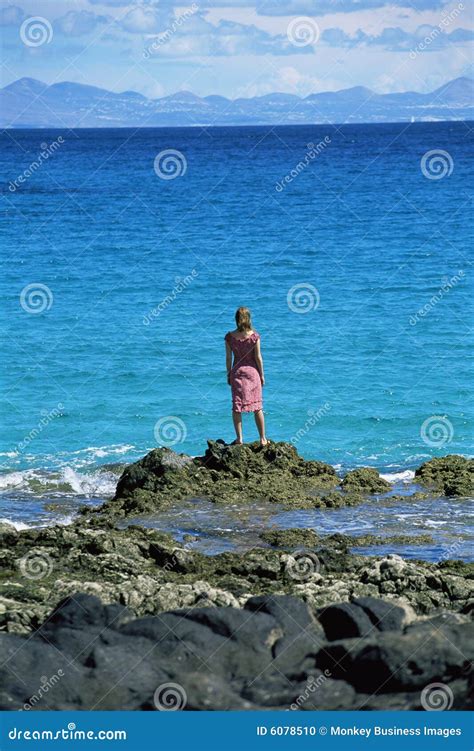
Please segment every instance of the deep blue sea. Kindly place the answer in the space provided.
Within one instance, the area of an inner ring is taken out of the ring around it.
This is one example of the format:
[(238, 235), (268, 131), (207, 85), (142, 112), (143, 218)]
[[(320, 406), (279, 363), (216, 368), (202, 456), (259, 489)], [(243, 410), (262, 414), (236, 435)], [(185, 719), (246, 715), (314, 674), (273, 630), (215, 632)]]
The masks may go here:
[[(304, 456), (328, 461), (340, 470), (369, 464), (402, 483), (424, 459), (449, 453), (473, 453), (472, 362), (472, 122), (368, 125), (51, 131), (17, 130), (1, 134), (2, 211), (4, 262), (2, 277), (4, 394), (0, 517), (22, 523), (43, 523), (54, 514), (65, 519), (79, 502), (92, 501), (111, 495), (119, 468), (99, 466), (132, 461), (162, 442), (190, 454), (203, 453), (207, 438), (233, 439), (223, 340), (237, 306), (248, 305), (261, 338), (267, 380), (264, 395), (268, 434), (274, 440), (292, 440)], [(257, 437), (250, 415), (243, 425), (247, 441)], [(437, 524), (454, 513), (452, 503)], [(179, 151), (166, 162), (165, 150)]]

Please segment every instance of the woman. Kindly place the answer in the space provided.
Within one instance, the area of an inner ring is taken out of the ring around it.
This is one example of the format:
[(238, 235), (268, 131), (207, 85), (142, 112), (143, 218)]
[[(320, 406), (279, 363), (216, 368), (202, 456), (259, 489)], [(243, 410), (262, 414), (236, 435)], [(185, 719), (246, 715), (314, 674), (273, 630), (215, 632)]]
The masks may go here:
[(253, 412), (260, 437), (260, 443), (263, 447), (266, 443), (264, 417), (262, 409), (262, 387), (265, 383), (262, 358), (260, 348), (260, 335), (252, 329), (251, 316), (249, 309), (245, 307), (239, 307), (236, 312), (235, 317), (237, 329), (225, 335), (227, 379), (232, 391), (232, 414), (236, 437), (234, 444), (242, 444), (242, 412)]

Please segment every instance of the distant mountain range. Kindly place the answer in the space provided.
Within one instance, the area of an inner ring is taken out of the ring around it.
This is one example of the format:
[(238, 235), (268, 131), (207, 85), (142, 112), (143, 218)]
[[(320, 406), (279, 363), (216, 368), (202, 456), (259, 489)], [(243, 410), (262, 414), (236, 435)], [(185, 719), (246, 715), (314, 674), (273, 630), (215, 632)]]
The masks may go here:
[(0, 90), (0, 128), (68, 128), (244, 125), (335, 123), (400, 122), (408, 121), (474, 120), (474, 79), (460, 77), (427, 94), (412, 92), (389, 94), (378, 94), (364, 87), (356, 87), (333, 92), (315, 93), (303, 98), (291, 94), (277, 93), (256, 97), (232, 100), (215, 95), (202, 98), (185, 91), (157, 99), (149, 99), (138, 93), (129, 90), (119, 94), (92, 86), (69, 82), (48, 85), (32, 78), (21, 78)]

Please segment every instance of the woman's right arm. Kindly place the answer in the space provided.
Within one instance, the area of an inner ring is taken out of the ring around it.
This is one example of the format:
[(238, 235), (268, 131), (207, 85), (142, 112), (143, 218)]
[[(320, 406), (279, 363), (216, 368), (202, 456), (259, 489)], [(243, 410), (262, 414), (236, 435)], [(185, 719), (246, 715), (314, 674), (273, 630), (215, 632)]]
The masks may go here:
[(230, 346), (227, 340), (226, 341), (226, 359), (227, 381), (230, 386), (230, 376), (232, 365), (232, 351)]
[(257, 339), (255, 346), (255, 358), (258, 370), (260, 375), (262, 386), (265, 385), (264, 370), (263, 363), (263, 359), (261, 353), (260, 343), (260, 339)]

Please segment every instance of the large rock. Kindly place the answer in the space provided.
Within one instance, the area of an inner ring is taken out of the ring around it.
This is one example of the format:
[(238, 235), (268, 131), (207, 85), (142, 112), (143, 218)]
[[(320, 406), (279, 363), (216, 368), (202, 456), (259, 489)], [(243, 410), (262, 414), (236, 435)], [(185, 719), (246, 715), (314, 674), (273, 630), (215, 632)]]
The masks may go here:
[[(333, 467), (323, 462), (303, 460), (291, 444), (270, 442), (264, 448), (258, 444), (228, 445), (221, 441), (209, 441), (205, 456), (192, 458), (183, 454), (179, 455), (169, 449), (155, 449), (140, 460), (126, 468), (118, 483), (115, 498), (99, 511), (104, 516), (115, 516), (135, 514), (166, 507), (180, 500), (193, 497), (205, 498), (217, 503), (244, 503), (250, 500), (263, 500), (306, 508), (316, 505), (324, 505), (324, 496), (315, 495), (315, 491), (332, 488), (340, 483)], [(338, 493), (340, 506), (345, 503), (343, 494)]]
[(461, 456), (455, 455), (449, 455), (444, 457), (436, 458), (430, 460), (421, 465), (415, 472), (415, 480), (429, 487), (442, 492), (447, 496), (474, 496), (474, 459), (467, 459)]

